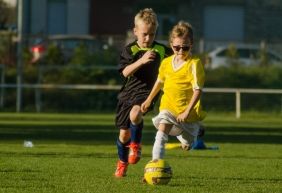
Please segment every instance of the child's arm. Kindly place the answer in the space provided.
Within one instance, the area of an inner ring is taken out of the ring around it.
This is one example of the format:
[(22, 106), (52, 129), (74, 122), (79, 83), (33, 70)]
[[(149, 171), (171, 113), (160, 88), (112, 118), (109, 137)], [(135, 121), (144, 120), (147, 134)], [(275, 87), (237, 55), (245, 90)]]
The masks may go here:
[(145, 111), (146, 113), (151, 104), (153, 99), (154, 99), (154, 98), (159, 92), (162, 87), (163, 83), (158, 80), (157, 80), (154, 85), (149, 95), (146, 100), (142, 103), (141, 108), (141, 112), (145, 113)]
[(153, 51), (147, 51), (142, 57), (133, 63), (124, 68), (122, 72), (123, 76), (126, 77), (133, 75), (141, 66), (148, 63), (149, 62), (154, 60), (156, 56), (156, 53)]
[(202, 92), (203, 91), (199, 89), (195, 89), (193, 93), (192, 97), (188, 105), (188, 106), (185, 111), (177, 116), (177, 121), (180, 122), (184, 122), (186, 118), (187, 119), (189, 115), (189, 114), (199, 100)]

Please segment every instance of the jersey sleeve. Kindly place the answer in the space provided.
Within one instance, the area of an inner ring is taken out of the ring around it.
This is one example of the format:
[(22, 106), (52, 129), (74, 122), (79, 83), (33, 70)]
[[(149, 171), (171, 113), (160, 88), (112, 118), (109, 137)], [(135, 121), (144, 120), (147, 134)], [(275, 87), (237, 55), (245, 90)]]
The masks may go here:
[(124, 48), (120, 54), (118, 68), (119, 73), (121, 73), (126, 66), (132, 63), (133, 63), (133, 57), (130, 50), (128, 46)]
[(205, 74), (203, 66), (200, 60), (201, 59), (198, 59), (193, 62), (191, 68), (192, 66), (192, 73), (193, 77), (192, 82), (193, 89), (202, 89), (204, 86), (205, 78)]

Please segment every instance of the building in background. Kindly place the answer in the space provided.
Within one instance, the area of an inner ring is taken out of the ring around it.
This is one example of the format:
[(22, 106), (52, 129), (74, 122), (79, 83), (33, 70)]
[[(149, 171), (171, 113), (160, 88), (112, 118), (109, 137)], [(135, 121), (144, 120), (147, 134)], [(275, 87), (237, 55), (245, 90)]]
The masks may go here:
[(66, 34), (90, 34), (90, 0), (24, 0), (24, 34), (31, 35), (43, 35)]
[(128, 31), (132, 29), (133, 25), (133, 18), (137, 11), (146, 7), (151, 7), (158, 13), (159, 23), (158, 36), (162, 39), (166, 39), (171, 28), (177, 21), (182, 20), (188, 21), (194, 26), (196, 42), (200, 40), (205, 41), (205, 49), (209, 49), (214, 45), (229, 42), (258, 43), (262, 41), (270, 43), (282, 43), (282, 26), (281, 22), (282, 14), (282, 2), (278, 0), (269, 1), (265, 0), (256, 1), (250, 0), (232, 0), (228, 1), (220, 0), (157, 0), (153, 1), (149, 0), (81, 0), (24, 0), (24, 32), (28, 35), (76, 34), (88, 34), (98, 36), (125, 37)]

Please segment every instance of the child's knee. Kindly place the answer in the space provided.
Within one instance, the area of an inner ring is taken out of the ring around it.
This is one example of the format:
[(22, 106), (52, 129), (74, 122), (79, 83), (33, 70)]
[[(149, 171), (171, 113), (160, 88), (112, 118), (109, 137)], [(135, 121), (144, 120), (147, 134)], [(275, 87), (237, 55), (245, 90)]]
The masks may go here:
[(137, 124), (141, 123), (142, 119), (142, 114), (140, 106), (136, 105), (134, 106), (133, 107), (130, 112), (130, 120), (133, 124), (137, 125)]
[(130, 139), (130, 130), (120, 130), (119, 137), (120, 142), (125, 143), (129, 141)]

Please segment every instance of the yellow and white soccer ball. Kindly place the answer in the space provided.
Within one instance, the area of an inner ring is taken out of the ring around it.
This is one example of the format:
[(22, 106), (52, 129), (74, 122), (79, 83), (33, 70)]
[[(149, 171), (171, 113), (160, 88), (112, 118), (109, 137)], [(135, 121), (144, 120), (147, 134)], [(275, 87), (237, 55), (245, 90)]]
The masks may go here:
[(147, 183), (151, 185), (164, 185), (169, 183), (172, 177), (172, 170), (170, 166), (166, 161), (162, 159), (157, 159), (159, 160), (153, 160), (148, 162), (145, 167), (144, 172), (144, 178)]

